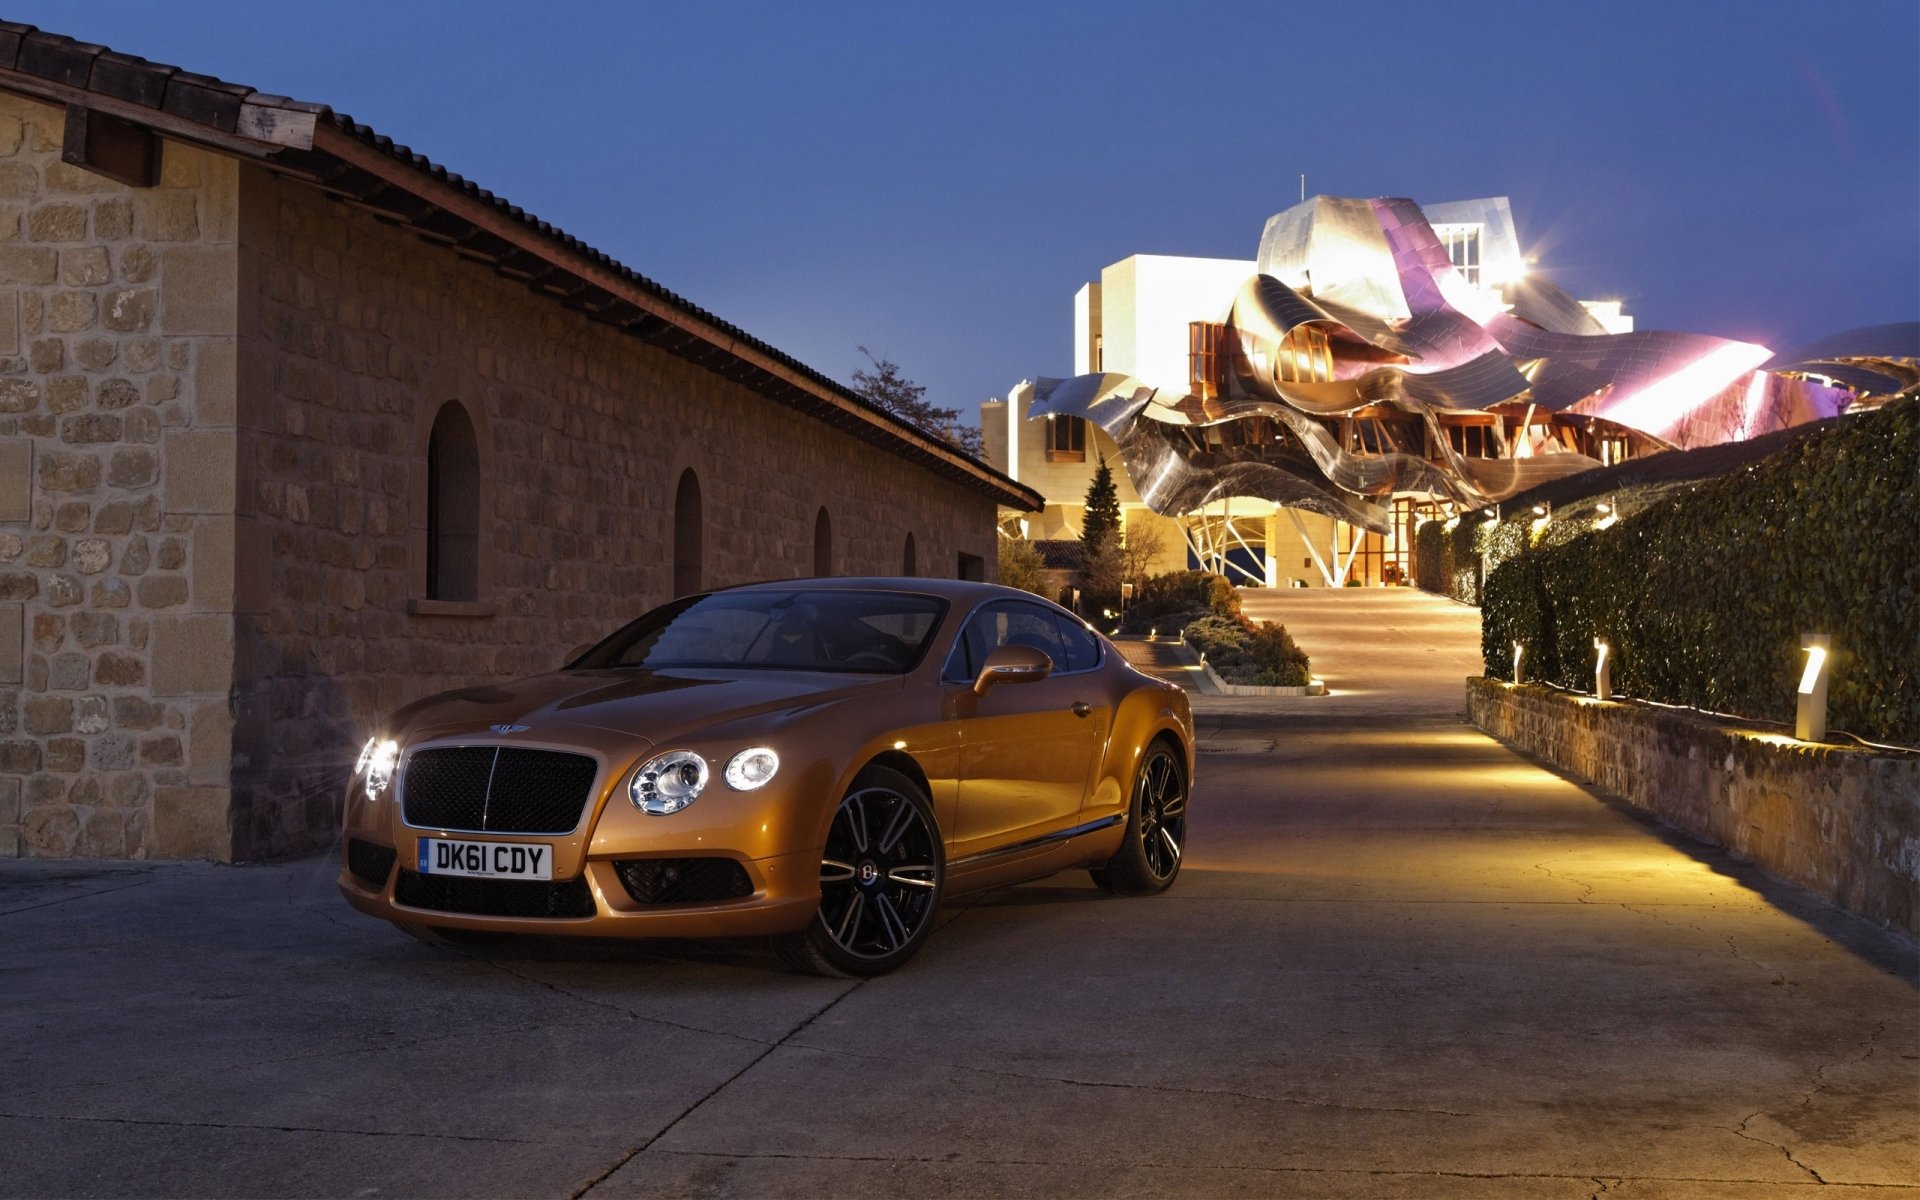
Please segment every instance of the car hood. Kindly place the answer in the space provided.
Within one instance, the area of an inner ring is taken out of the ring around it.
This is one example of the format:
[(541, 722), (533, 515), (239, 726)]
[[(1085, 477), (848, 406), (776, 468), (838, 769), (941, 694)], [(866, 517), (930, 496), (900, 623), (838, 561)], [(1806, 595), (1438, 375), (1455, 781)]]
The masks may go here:
[(604, 731), (659, 744), (713, 725), (765, 714), (771, 717), (877, 690), (898, 690), (904, 682), (900, 677), (793, 671), (651, 670), (610, 669), (561, 671), (499, 684), (491, 684), (432, 695), (396, 711), (387, 722), (389, 735), (416, 738), (489, 733), (492, 725), (523, 725), (530, 739), (563, 738), (566, 728)]

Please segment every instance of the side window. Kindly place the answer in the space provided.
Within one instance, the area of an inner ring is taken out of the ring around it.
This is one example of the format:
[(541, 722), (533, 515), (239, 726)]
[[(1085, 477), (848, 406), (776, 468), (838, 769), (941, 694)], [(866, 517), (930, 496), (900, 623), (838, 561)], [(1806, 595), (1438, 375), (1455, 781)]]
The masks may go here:
[(976, 614), (969, 622), (951, 656), (946, 677), (951, 680), (966, 680), (977, 676), (991, 650), (1007, 645), (1022, 645), (1041, 650), (1049, 656), (1056, 671), (1070, 671), (1068, 652), (1054, 614), (1049, 610), (1016, 601), (997, 603)]
[(1065, 670), (1074, 672), (1090, 670), (1099, 664), (1101, 652), (1098, 640), (1081, 622), (1055, 612), (1054, 617), (1060, 629), (1065, 650), (1067, 663)]

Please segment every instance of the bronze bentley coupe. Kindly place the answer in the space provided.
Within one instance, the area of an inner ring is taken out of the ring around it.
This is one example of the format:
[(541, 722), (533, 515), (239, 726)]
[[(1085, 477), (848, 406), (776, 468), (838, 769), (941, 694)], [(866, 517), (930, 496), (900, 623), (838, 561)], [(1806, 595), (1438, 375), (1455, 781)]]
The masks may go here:
[(341, 890), (351, 905), (429, 940), (450, 942), (508, 933), (646, 937), (770, 936), (783, 959), (808, 972), (864, 976), (894, 969), (921, 948), (942, 898), (1083, 866), (1110, 893), (1158, 893), (1176, 879), (1184, 850), (1193, 737), (1185, 693), (1132, 669), (1111, 645), (1069, 612), (1025, 593), (986, 584), (915, 579), (819, 579), (757, 584), (682, 598), (646, 614), (550, 674), (434, 695), (395, 712), (366, 744), (346, 792)]

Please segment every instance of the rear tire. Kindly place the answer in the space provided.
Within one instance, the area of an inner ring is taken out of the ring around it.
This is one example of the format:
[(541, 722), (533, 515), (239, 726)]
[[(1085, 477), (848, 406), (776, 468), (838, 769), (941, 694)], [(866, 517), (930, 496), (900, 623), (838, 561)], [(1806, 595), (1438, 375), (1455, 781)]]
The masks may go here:
[(1093, 882), (1104, 891), (1117, 895), (1155, 894), (1166, 890), (1178, 875), (1185, 849), (1188, 782), (1183, 758), (1175, 747), (1161, 739), (1149, 745), (1137, 774), (1126, 829), (1120, 849), (1101, 867), (1089, 869)]
[(773, 947), (781, 959), (800, 972), (831, 977), (873, 977), (893, 970), (917, 953), (931, 932), (934, 914), (945, 889), (944, 845), (928, 798), (913, 779), (891, 768), (869, 767), (857, 776), (835, 814), (822, 855), (820, 909), (804, 930), (774, 938)]

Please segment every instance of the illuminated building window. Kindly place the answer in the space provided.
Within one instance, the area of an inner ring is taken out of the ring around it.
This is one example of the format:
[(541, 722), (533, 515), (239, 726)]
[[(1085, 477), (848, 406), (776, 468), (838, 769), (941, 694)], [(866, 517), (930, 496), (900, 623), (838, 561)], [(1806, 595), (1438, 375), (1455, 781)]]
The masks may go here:
[(1050, 418), (1047, 423), (1046, 457), (1049, 462), (1086, 462), (1086, 422), (1084, 418), (1061, 415)]
[(1433, 226), (1434, 232), (1446, 249), (1450, 261), (1470, 285), (1477, 287), (1481, 285), (1481, 240), (1482, 228), (1479, 224), (1456, 225), (1441, 224)]
[(1446, 433), (1454, 451), (1462, 457), (1493, 459), (1503, 456), (1497, 432), (1493, 425), (1478, 424), (1474, 425), (1450, 425), (1446, 427)]

